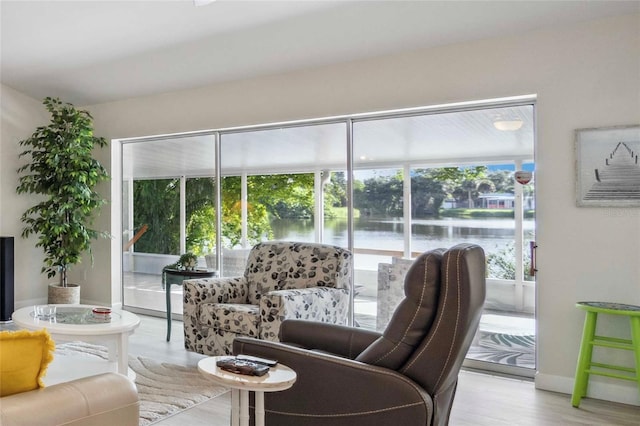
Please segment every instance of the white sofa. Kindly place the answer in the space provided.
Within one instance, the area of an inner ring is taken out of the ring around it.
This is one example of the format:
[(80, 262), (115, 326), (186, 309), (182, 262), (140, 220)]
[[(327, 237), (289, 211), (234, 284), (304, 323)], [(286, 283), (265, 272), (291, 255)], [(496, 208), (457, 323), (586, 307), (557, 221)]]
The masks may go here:
[(0, 398), (0, 425), (5, 426), (61, 425), (70, 426), (137, 426), (139, 422), (139, 399), (135, 384), (126, 377), (116, 373), (105, 373), (16, 394)]

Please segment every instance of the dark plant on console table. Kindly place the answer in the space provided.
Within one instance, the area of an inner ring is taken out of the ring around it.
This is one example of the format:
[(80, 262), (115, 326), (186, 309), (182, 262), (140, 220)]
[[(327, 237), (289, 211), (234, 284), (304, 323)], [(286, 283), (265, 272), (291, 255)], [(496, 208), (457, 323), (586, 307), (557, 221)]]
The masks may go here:
[[(45, 255), (42, 271), (49, 278), (59, 275), (59, 284), (49, 284), (49, 303), (79, 303), (79, 286), (68, 283), (67, 274), (70, 266), (79, 263), (83, 254), (91, 251), (92, 240), (102, 237), (109, 237), (108, 233), (91, 229), (96, 211), (106, 202), (95, 189), (98, 183), (109, 178), (108, 172), (92, 155), (94, 148), (107, 145), (105, 138), (93, 136), (93, 119), (88, 111), (78, 110), (71, 104), (62, 102), (56, 98), (46, 97), (43, 102), (52, 117), (48, 126), (41, 126), (27, 139), (19, 143), (26, 150), (19, 155), (31, 161), (18, 169), (19, 181), (17, 192), (36, 195), (40, 201), (25, 211), (21, 218), (24, 225), (21, 236), (26, 239), (32, 234), (39, 236), (35, 247), (42, 247)], [(66, 295), (59, 300), (52, 300), (52, 291), (56, 293), (56, 288), (61, 288)]]
[(179, 259), (178, 264), (180, 265), (181, 269), (194, 271), (197, 265), (197, 258), (194, 253), (189, 252), (181, 255)]
[(188, 252), (181, 255), (180, 256), (177, 262), (167, 265), (163, 267), (163, 272), (168, 269), (173, 269), (183, 271), (192, 271), (196, 269), (197, 263), (197, 256), (190, 252)]

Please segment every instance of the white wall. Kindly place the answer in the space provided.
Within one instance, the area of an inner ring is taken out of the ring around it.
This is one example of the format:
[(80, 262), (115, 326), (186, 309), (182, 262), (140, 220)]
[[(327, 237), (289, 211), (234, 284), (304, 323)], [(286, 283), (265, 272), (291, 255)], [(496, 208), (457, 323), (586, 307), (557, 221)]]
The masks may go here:
[[(3, 84), (0, 97), (1, 111), (0, 170), (0, 236), (14, 236), (15, 274), (15, 308), (47, 302), (47, 283), (56, 281), (57, 277), (50, 279), (40, 272), (43, 265), (44, 254), (41, 248), (36, 248), (37, 236), (30, 236), (27, 240), (20, 237), (23, 225), (20, 218), (24, 211), (38, 202), (37, 197), (25, 194), (17, 194), (15, 190), (18, 184), (17, 168), (28, 161), (17, 156), (25, 149), (18, 145), (20, 141), (28, 138), (39, 126), (49, 124), (50, 117), (40, 100), (33, 99)], [(104, 264), (102, 256), (96, 257), (96, 265), (92, 268), (90, 256), (85, 256), (80, 264), (74, 266), (70, 272), (70, 281), (82, 285), (81, 300), (84, 303), (101, 304), (110, 302), (110, 286), (109, 263)], [(108, 253), (109, 241), (103, 240), (92, 244), (97, 253)], [(98, 218), (96, 229), (109, 230), (108, 216)], [(100, 191), (108, 197), (109, 184), (102, 184)], [(87, 276), (88, 271), (99, 274), (88, 281)], [(109, 149), (104, 149), (102, 154), (108, 163)], [(102, 160), (99, 152), (95, 155)]]
[(36, 200), (28, 195), (18, 195), (15, 190), (18, 185), (17, 168), (26, 162), (17, 157), (24, 149), (19, 146), (19, 142), (27, 138), (33, 133), (37, 126), (47, 124), (47, 115), (43, 105), (39, 102), (3, 85), (0, 89), (1, 124), (0, 151), (0, 236), (14, 236), (15, 272), (15, 290), (16, 308), (28, 304), (46, 302), (47, 286), (48, 279), (40, 272), (43, 262), (44, 255), (41, 249), (34, 247), (38, 239), (33, 236), (26, 240), (21, 238), (22, 223), (19, 219), (25, 210), (35, 204)]
[[(574, 129), (640, 123), (640, 15), (631, 15), (509, 37), (442, 47), (297, 72), (94, 106), (90, 107), (96, 120), (97, 133), (109, 139), (263, 123), (529, 94), (537, 94), (537, 152), (536, 163), (538, 267), (538, 387), (571, 393), (584, 314), (574, 307), (577, 300), (623, 301), (640, 305), (640, 209), (577, 208), (575, 202)], [(594, 377), (589, 395), (616, 401), (640, 404), (634, 384)], [(87, 271), (87, 282), (105, 281), (109, 276), (109, 244), (101, 241), (94, 249), (100, 266)], [(601, 330), (623, 335), (629, 330), (627, 322), (605, 319)], [(96, 285), (87, 297), (106, 302), (110, 296), (103, 285)], [(621, 360), (631, 365), (630, 354), (606, 355), (604, 361)], [(109, 212), (104, 211), (100, 223), (109, 224)], [(108, 165), (108, 153), (102, 151), (100, 159)]]

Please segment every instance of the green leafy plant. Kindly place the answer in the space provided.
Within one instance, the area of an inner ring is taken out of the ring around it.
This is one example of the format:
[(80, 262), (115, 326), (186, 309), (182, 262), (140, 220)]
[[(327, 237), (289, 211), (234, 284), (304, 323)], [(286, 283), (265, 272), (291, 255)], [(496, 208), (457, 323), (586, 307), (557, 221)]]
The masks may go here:
[(178, 262), (181, 267), (185, 269), (190, 270), (195, 268), (197, 264), (197, 259), (196, 255), (190, 252), (181, 255)]
[(84, 252), (91, 252), (91, 241), (100, 237), (109, 237), (108, 232), (101, 232), (91, 228), (96, 211), (106, 202), (95, 190), (98, 183), (109, 178), (108, 171), (91, 155), (95, 147), (104, 147), (107, 143), (105, 138), (93, 136), (93, 119), (89, 112), (77, 109), (71, 104), (62, 102), (56, 98), (46, 97), (43, 102), (52, 117), (48, 126), (39, 126), (31, 136), (19, 143), (27, 149), (18, 156), (29, 158), (30, 162), (20, 167), (17, 173), (22, 175), (16, 190), (18, 194), (26, 193), (40, 196), (42, 201), (27, 209), (20, 219), (25, 224), (21, 236), (26, 239), (32, 234), (38, 235), (37, 247), (42, 247), (45, 254), (44, 265), (41, 270), (49, 279), (59, 273), (60, 286), (67, 286), (67, 274), (69, 266), (79, 263)]
[[(494, 253), (489, 253), (487, 256), (487, 277), (499, 279), (512, 280), (516, 280), (515, 249), (514, 243), (510, 242), (503, 248)], [(524, 256), (524, 279), (532, 282), (535, 278), (530, 275), (530, 270), (531, 260), (529, 251), (525, 249), (523, 250)]]
[(197, 257), (193, 252), (189, 252), (182, 254), (179, 258), (177, 262), (167, 265), (163, 267), (163, 272), (168, 269), (187, 270), (191, 269), (192, 271), (197, 265)]

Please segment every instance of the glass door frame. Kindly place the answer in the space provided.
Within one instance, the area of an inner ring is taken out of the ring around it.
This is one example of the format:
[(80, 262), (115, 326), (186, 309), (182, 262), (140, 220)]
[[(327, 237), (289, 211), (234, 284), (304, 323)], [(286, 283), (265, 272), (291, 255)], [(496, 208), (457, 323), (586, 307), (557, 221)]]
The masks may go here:
[[(113, 139), (112, 144), (112, 200), (118, 200), (112, 203), (112, 229), (122, 230), (122, 195), (124, 182), (122, 178), (123, 144), (135, 142), (140, 142), (185, 136), (202, 135), (214, 136), (215, 149), (216, 211), (216, 226), (219, 231), (222, 223), (221, 200), (221, 180), (224, 176), (221, 153), (221, 141), (225, 134), (294, 127), (333, 123), (344, 123), (346, 127), (345, 139), (347, 182), (347, 249), (354, 251), (353, 235), (354, 231), (353, 181), (354, 177), (353, 140), (353, 125), (359, 122), (392, 118), (459, 112), (492, 108), (532, 105), (535, 125), (535, 111), (536, 97), (531, 95), (499, 99), (417, 108), (308, 120), (235, 128), (228, 128), (206, 131), (127, 139)], [(117, 232), (112, 242), (112, 296), (123, 303), (122, 232)], [(405, 238), (404, 251), (406, 255), (411, 253), (411, 219), (410, 211), (404, 213), (405, 227)], [(522, 238), (522, 221), (516, 220), (516, 239)], [(245, 212), (243, 216), (243, 241), (246, 241), (246, 203), (243, 203)], [(516, 259), (523, 259), (521, 244), (516, 244)], [(181, 228), (184, 228), (184, 200), (181, 200)], [(350, 324), (354, 324), (353, 299), (352, 290)], [(410, 179), (406, 179), (404, 192), (410, 194)], [(516, 277), (521, 277), (523, 265), (517, 260), (516, 267), (520, 269)], [(221, 247), (220, 232), (217, 232), (216, 246)], [(322, 230), (316, 230), (316, 239), (322, 239)], [(244, 180), (244, 197), (246, 197), (246, 178)], [(181, 234), (181, 250), (184, 242), (184, 234)], [(218, 250), (218, 264), (220, 264), (221, 250)], [(522, 372), (522, 376), (530, 376), (528, 372)], [(473, 368), (476, 361), (468, 365)], [(322, 226), (322, 220), (315, 224)], [(522, 202), (517, 209), (522, 210)], [(536, 133), (534, 128), (534, 146)], [(513, 374), (510, 368), (508, 374)], [(403, 168), (409, 167), (406, 163)], [(184, 177), (182, 186), (184, 190)], [(479, 366), (484, 369), (484, 365)]]

